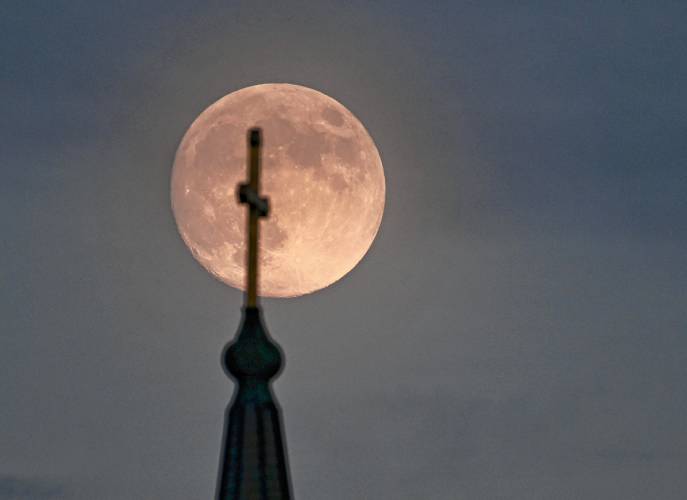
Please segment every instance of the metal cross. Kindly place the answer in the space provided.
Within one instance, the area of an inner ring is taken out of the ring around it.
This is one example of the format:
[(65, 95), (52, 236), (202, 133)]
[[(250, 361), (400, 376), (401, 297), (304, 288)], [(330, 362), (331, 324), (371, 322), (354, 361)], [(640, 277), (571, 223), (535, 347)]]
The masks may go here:
[(269, 211), (269, 199), (259, 196), (259, 186), (261, 155), (261, 128), (251, 128), (248, 133), (248, 182), (239, 184), (237, 192), (240, 203), (248, 205), (247, 228), (248, 235), (247, 262), (246, 307), (257, 307), (258, 255), (258, 218), (267, 216)]

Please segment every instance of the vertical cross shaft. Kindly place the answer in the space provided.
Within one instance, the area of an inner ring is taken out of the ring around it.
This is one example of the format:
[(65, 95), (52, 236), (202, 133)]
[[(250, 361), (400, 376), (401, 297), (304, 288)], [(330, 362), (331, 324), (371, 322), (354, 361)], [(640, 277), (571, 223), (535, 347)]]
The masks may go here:
[(258, 255), (258, 234), (259, 230), (258, 219), (267, 216), (269, 209), (268, 199), (259, 196), (261, 153), (261, 132), (259, 128), (252, 128), (248, 134), (248, 155), (249, 159), (248, 172), (248, 182), (239, 185), (238, 195), (240, 203), (248, 205), (247, 229), (248, 235), (247, 262), (247, 278), (245, 299), (247, 307), (257, 307)]

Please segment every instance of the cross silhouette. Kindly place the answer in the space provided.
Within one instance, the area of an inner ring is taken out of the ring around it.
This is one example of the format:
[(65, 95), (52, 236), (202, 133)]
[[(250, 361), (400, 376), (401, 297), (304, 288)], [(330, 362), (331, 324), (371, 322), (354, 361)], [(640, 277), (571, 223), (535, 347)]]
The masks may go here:
[(251, 128), (248, 133), (248, 182), (239, 184), (237, 194), (240, 203), (248, 205), (247, 229), (248, 235), (247, 260), (247, 278), (245, 299), (247, 307), (257, 307), (258, 255), (259, 228), (258, 223), (259, 217), (266, 217), (269, 212), (269, 199), (259, 196), (259, 190), (261, 155), (261, 128)]

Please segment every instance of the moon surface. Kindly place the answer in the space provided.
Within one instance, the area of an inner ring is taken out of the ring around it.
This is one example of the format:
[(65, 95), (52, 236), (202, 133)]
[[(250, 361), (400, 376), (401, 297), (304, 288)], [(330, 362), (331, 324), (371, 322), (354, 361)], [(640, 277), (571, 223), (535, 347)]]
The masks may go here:
[(235, 288), (244, 289), (246, 252), (246, 207), (237, 203), (236, 186), (247, 179), (247, 130), (256, 125), (264, 130), (260, 195), (270, 198), (270, 215), (260, 221), (259, 277), (258, 294), (271, 297), (292, 297), (310, 293), (334, 283), (353, 269), (369, 249), (379, 229), (385, 203), (385, 181), (382, 163), (374, 142), (360, 121), (339, 102), (316, 90), (292, 84), (263, 84), (244, 88), (226, 95), (202, 112), (186, 132), (176, 152), (171, 181), (172, 207), (179, 233), (197, 261), (219, 280)]

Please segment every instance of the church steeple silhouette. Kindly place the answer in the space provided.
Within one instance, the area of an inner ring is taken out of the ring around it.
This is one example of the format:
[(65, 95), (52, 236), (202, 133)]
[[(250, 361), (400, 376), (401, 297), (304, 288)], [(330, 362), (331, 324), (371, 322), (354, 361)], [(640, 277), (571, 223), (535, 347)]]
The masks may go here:
[(261, 153), (261, 130), (253, 127), (248, 134), (249, 162), (249, 182), (239, 185), (238, 193), (239, 201), (248, 207), (247, 283), (241, 321), (236, 338), (225, 347), (222, 358), (225, 371), (234, 379), (237, 384), (232, 401), (227, 409), (224, 436), (224, 441), (217, 487), (216, 500), (290, 500), (292, 496), (279, 407), (272, 393), (270, 383), (282, 367), (283, 358), (279, 346), (271, 339), (263, 322), (261, 309), (258, 304), (257, 294), (259, 218), (266, 216), (269, 210), (268, 199), (259, 196), (259, 184)]

